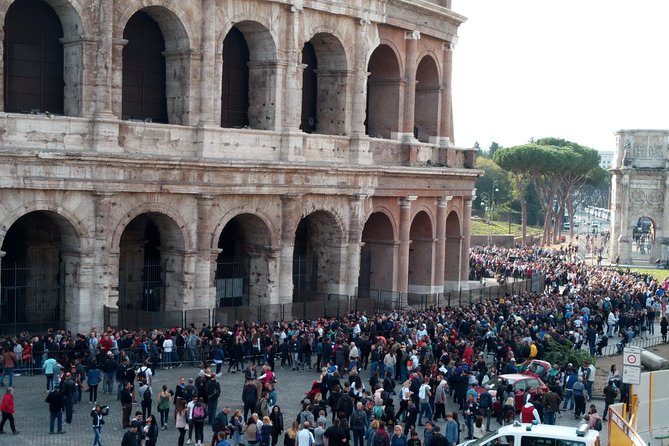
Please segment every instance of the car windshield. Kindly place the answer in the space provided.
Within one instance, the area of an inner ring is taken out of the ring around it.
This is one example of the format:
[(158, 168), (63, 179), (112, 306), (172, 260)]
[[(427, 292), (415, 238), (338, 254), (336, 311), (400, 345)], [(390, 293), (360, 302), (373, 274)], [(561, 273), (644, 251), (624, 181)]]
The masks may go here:
[(487, 390), (495, 390), (495, 391), (503, 385), (509, 384), (513, 384), (516, 380), (507, 379), (503, 379), (499, 377), (495, 377), (487, 382), (484, 386)]
[(527, 367), (526, 371), (529, 372), (539, 375), (543, 374), (545, 372), (545, 368), (540, 363), (534, 362)]

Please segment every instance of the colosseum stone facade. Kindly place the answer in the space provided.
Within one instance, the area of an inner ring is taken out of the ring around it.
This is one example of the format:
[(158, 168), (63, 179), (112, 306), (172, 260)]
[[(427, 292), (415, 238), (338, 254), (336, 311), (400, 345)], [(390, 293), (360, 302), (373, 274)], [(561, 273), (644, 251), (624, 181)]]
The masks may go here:
[(452, 11), (449, 0), (0, 0), (3, 26), (0, 147), (0, 240), (2, 244), (0, 327), (35, 329), (49, 325), (84, 331), (103, 324), (105, 308), (116, 309), (121, 324), (131, 324), (128, 314), (164, 313), (245, 305), (282, 309), (275, 317), (291, 317), (291, 304), (340, 296), (435, 296), (459, 285), (468, 275), (469, 223), (474, 182), (481, 173), (473, 168), (474, 152), (454, 146), (451, 91), (452, 49), (463, 17)]

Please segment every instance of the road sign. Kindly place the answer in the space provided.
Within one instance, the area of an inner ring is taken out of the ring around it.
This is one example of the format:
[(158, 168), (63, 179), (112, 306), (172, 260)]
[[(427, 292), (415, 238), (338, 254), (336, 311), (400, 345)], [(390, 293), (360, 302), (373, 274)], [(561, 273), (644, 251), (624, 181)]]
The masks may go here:
[(623, 369), (622, 381), (626, 384), (630, 384), (639, 385), (640, 383), (641, 371), (641, 367), (628, 366), (624, 366)]
[(623, 366), (628, 366), (641, 367), (641, 349), (638, 347), (625, 347), (623, 355)]

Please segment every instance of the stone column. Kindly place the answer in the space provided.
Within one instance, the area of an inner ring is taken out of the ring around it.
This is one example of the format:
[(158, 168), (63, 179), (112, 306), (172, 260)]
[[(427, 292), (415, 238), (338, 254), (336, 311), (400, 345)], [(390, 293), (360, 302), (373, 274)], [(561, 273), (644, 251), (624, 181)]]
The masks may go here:
[[(96, 191), (93, 196), (95, 223), (94, 253), (95, 259), (95, 279), (96, 289), (93, 293), (97, 301), (91, 303), (91, 315), (102, 311), (102, 306), (118, 307), (118, 251), (113, 255), (110, 243), (113, 236), (113, 229), (110, 225), (115, 194)], [(100, 307), (95, 309), (96, 305)]]
[(406, 294), (408, 291), (409, 254), (410, 245), (411, 211), (411, 203), (418, 198), (415, 196), (406, 196), (399, 199), (400, 211), (399, 234), (399, 241), (397, 279), (397, 291), (402, 294), (402, 301), (406, 301)]
[(452, 105), (452, 45), (444, 42), (443, 47), (442, 83), (441, 108), (439, 135), (440, 145), (443, 147), (449, 147), (454, 141), (453, 128)]
[(213, 209), (216, 205), (215, 196), (207, 194), (201, 194), (197, 199), (197, 261), (195, 268), (194, 288), (193, 293), (194, 307), (199, 308), (215, 308), (217, 304), (215, 297), (216, 293), (215, 282), (216, 261), (219, 251), (218, 249), (212, 247), (218, 245), (212, 240), (214, 223), (212, 219), (213, 213)]
[(452, 198), (452, 196), (446, 196), (437, 198), (437, 211), (436, 232), (435, 253), (434, 257), (435, 261), (434, 269), (435, 273), (434, 278), (434, 285), (437, 293), (443, 292), (444, 287), (446, 238), (446, 223), (448, 203)]
[(125, 39), (114, 39), (112, 43), (112, 76), (111, 80), (112, 84), (112, 113), (118, 118), (122, 118), (122, 96), (123, 74), (122, 70), (123, 62), (123, 48), (129, 41)]
[(300, 58), (301, 52), (297, 45), (298, 38), (300, 27), (300, 16), (301, 10), (293, 6), (289, 10), (289, 14), (286, 15), (285, 43), (286, 49), (285, 85), (283, 92), (284, 96), (282, 114), (282, 128), (286, 131), (297, 131), (300, 125), (302, 90), (302, 75), (304, 67), (302, 66)]
[(202, 0), (202, 51), (200, 83), (200, 115), (198, 124), (201, 126), (214, 125), (216, 121), (214, 117), (214, 102), (217, 97), (212, 93), (216, 91), (215, 85), (216, 79), (215, 61), (216, 35), (217, 25), (216, 0)]
[(360, 272), (361, 239), (362, 233), (361, 220), (362, 208), (366, 195), (355, 195), (350, 198), (349, 207), (349, 212), (348, 253), (348, 272), (346, 293), (350, 296), (355, 296)]
[(114, 2), (103, 1), (97, 3), (98, 24), (97, 47), (95, 54), (95, 66), (90, 68), (95, 74), (95, 86), (94, 115), (97, 117), (112, 118), (112, 78), (113, 56), (113, 35), (114, 13)]
[(280, 255), (279, 274), (279, 304), (292, 303), (293, 295), (293, 254), (295, 239), (295, 231), (300, 213), (300, 195), (285, 195), (281, 197), (282, 205), (282, 216), (281, 239)]
[(406, 81), (404, 87), (404, 103), (402, 132), (401, 139), (410, 142), (415, 142), (414, 131), (414, 119), (416, 91), (417, 51), (417, 43), (420, 38), (420, 32), (417, 31), (405, 32), (406, 53), (405, 76)]
[(470, 247), (471, 225), (472, 203), (472, 196), (463, 197), (463, 220), (462, 229), (461, 256), (459, 272), (460, 282), (467, 282), (469, 274), (469, 255)]
[(367, 88), (367, 79), (369, 75), (367, 71), (367, 54), (368, 48), (367, 35), (369, 20), (361, 19), (356, 26), (356, 32), (353, 82), (351, 94), (351, 135), (355, 137), (365, 136), (365, 128), (364, 123), (365, 119)]
[(631, 231), (631, 224), (637, 222), (630, 222), (629, 217), (629, 205), (630, 199), (629, 192), (630, 182), (629, 173), (624, 170), (618, 183), (621, 188), (620, 201), (620, 234), (618, 238), (620, 262), (624, 264), (628, 264), (632, 262), (632, 255), (633, 243)]

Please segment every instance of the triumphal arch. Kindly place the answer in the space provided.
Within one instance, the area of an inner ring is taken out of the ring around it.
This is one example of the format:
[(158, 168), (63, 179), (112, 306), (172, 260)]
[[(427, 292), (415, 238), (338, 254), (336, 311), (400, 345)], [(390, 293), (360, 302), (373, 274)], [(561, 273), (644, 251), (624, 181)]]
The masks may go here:
[(612, 210), (611, 233), (611, 261), (618, 259), (621, 264), (640, 263), (663, 264), (667, 262), (669, 255), (669, 213), (665, 211), (669, 206), (669, 130), (622, 130), (617, 133), (617, 143), (616, 152), (612, 167), (612, 189), (611, 200)]

